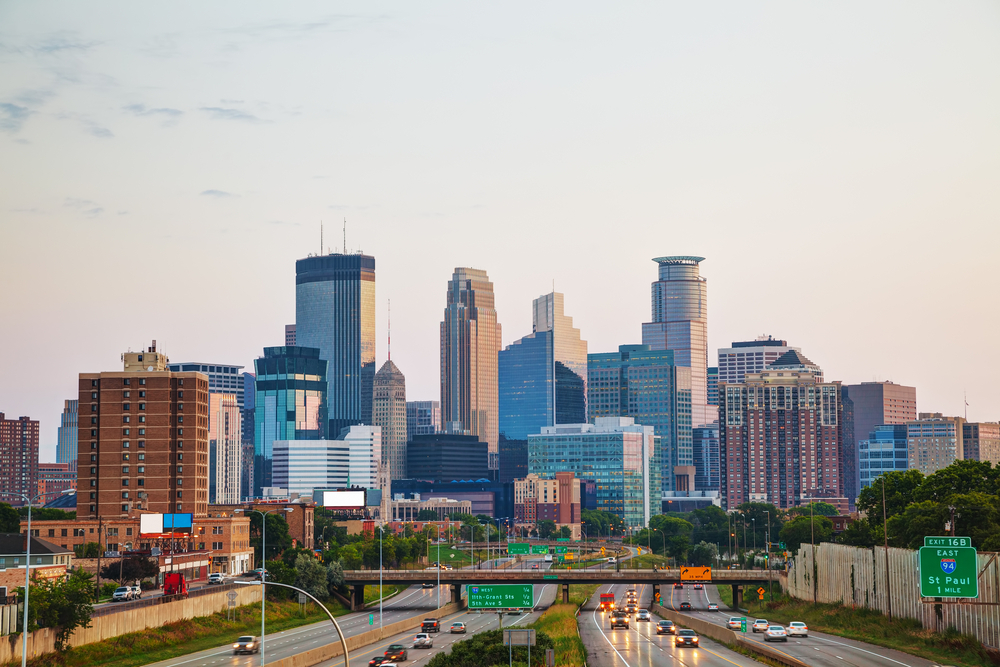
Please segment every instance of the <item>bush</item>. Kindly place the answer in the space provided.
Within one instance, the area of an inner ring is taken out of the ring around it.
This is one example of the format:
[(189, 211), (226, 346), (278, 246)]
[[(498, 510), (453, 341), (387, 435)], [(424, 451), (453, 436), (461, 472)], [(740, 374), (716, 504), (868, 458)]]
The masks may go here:
[[(439, 653), (428, 662), (428, 667), (482, 667), (486, 665), (504, 665), (510, 662), (510, 648), (503, 645), (503, 630), (491, 630), (479, 633), (469, 639), (453, 643), (450, 654)], [(536, 632), (536, 644), (531, 651), (532, 665), (539, 666), (545, 665), (545, 649), (556, 647), (552, 639), (545, 632)], [(513, 661), (527, 664), (528, 652), (527, 647), (513, 647)]]

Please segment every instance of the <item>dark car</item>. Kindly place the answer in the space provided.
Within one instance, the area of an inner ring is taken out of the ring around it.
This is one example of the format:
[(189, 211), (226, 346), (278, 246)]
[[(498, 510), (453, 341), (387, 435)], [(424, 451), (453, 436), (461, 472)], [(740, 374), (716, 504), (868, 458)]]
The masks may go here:
[(369, 667), (377, 667), (383, 663), (390, 662), (389, 658), (385, 656), (376, 656), (368, 662)]
[(617, 610), (611, 613), (610, 626), (611, 628), (620, 627), (627, 629), (629, 628), (629, 618), (627, 613), (621, 610)]
[(391, 644), (384, 654), (386, 661), (392, 662), (405, 661), (407, 658), (407, 648), (401, 644)]
[(680, 607), (679, 607), (681, 611), (690, 611), (692, 608), (690, 603), (688, 602), (681, 602)]
[(674, 583), (673, 586), (674, 589), (683, 589), (684, 587), (683, 583)]
[(683, 629), (678, 631), (674, 641), (675, 646), (690, 646), (697, 647), (699, 644), (699, 637), (693, 630)]
[(658, 622), (656, 630), (658, 635), (661, 634), (676, 634), (676, 626), (672, 621), (668, 620), (662, 620)]
[(440, 623), (437, 619), (431, 618), (427, 618), (422, 621), (421, 628), (420, 632), (426, 633), (435, 632), (440, 632)]

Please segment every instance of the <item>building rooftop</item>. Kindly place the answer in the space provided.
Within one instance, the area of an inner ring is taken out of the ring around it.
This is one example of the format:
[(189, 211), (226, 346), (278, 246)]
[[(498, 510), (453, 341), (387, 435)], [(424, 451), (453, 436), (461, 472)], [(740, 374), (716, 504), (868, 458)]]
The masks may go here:
[(664, 257), (654, 258), (653, 261), (661, 265), (668, 264), (697, 264), (706, 259), (704, 257), (692, 256), (666, 256)]
[[(0, 533), (0, 554), (7, 555), (25, 554), (25, 535), (22, 533)], [(71, 549), (67, 549), (37, 537), (32, 537), (31, 548), (32, 555), (57, 554), (73, 553)]]
[(783, 354), (768, 366), (768, 369), (786, 368), (803, 367), (819, 367), (796, 350), (789, 350)]

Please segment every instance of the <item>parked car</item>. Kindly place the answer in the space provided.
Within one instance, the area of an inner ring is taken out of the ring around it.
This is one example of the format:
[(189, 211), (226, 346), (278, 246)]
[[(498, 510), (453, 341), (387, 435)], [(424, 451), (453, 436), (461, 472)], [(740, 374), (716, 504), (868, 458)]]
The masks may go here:
[(699, 643), (699, 638), (695, 631), (687, 629), (683, 629), (678, 631), (675, 637), (675, 646), (681, 647), (682, 646), (690, 646), (697, 647)]
[(718, 611), (718, 604), (716, 603), (709, 603), (708, 606), (708, 611)]
[(645, 609), (639, 609), (636, 613), (636, 621), (647, 621), (647, 622), (651, 620), (650, 612)]
[(112, 596), (112, 601), (128, 601), (133, 599), (134, 595), (131, 586), (121, 586), (115, 590)]
[(407, 649), (401, 644), (391, 644), (385, 652), (384, 655), (390, 662), (401, 662), (407, 660)]
[(766, 619), (758, 619), (753, 622), (752, 628), (752, 633), (762, 632), (766, 630), (770, 624)]
[(254, 636), (241, 636), (233, 645), (233, 654), (236, 655), (242, 653), (259, 653), (260, 647), (256, 637)]
[(742, 621), (742, 617), (730, 617), (727, 623), (727, 627), (731, 630), (739, 631), (741, 629)]
[(208, 578), (208, 584), (213, 585), (223, 584), (225, 579), (224, 574), (220, 573), (211, 573)]
[(433, 648), (433, 641), (430, 635), (426, 633), (420, 633), (415, 636), (413, 646), (415, 648)]
[(422, 621), (421, 628), (421, 632), (425, 633), (440, 632), (440, 623), (438, 619), (432, 618), (427, 618)]
[(764, 632), (764, 641), (780, 641), (787, 642), (788, 637), (784, 627), (779, 625), (769, 625)]
[(450, 631), (452, 634), (456, 634), (460, 633), (464, 634), (468, 631), (465, 623), (456, 621), (451, 624)]
[(787, 636), (797, 636), (808, 637), (808, 628), (804, 622), (791, 622), (786, 630)]
[(672, 621), (668, 620), (660, 620), (657, 625), (657, 634), (675, 634), (677, 629), (675, 625)]
[(679, 606), (680, 611), (690, 611), (692, 608), (690, 602), (685, 601), (680, 603), (680, 608)]

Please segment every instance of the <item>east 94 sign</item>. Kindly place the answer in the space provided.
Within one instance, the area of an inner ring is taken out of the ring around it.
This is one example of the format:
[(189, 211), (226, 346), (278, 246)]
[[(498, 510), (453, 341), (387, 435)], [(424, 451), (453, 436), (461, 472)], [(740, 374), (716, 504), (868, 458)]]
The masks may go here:
[(922, 597), (945, 598), (978, 598), (978, 572), (976, 548), (964, 546), (925, 546), (920, 549), (919, 557), (920, 571), (920, 592)]

